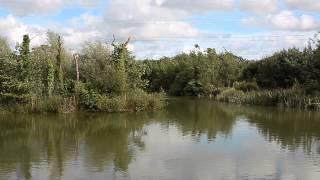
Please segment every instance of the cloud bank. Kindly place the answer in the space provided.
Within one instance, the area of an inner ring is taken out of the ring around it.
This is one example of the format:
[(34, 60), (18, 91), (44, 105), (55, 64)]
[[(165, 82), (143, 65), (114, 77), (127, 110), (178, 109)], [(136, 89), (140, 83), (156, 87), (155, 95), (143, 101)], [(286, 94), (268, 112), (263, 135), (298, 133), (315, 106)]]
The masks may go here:
[[(109, 43), (114, 33), (118, 40), (123, 40), (132, 35), (131, 46), (138, 58), (157, 58), (163, 56), (170, 56), (186, 50), (192, 49), (194, 43), (198, 43), (202, 48), (211, 47), (221, 51), (225, 48), (248, 58), (259, 58), (280, 49), (294, 46), (303, 47), (307, 41), (320, 27), (319, 18), (313, 14), (320, 9), (320, 5), (314, 0), (299, 1), (295, 0), (263, 0), (259, 1), (249, 0), (227, 0), (223, 1), (213, 0), (200, 0), (196, 1), (190, 0), (115, 0), (109, 1), (91, 0), (71, 0), (67, 1), (57, 0), (0, 0), (0, 8), (8, 14), (0, 17), (0, 35), (8, 37), (11, 45), (21, 41), (22, 35), (27, 33), (31, 35), (33, 45), (38, 45), (46, 41), (45, 34), (48, 28), (62, 34), (69, 49), (76, 50), (86, 41), (100, 40)], [(64, 23), (57, 21), (47, 22), (51, 25), (43, 25), (31, 24), (23, 21), (23, 17), (34, 18), (42, 18), (51, 17), (57, 14), (61, 16), (68, 11), (73, 11), (76, 8), (81, 8), (82, 14), (66, 18)], [(218, 22), (229, 21), (237, 24), (238, 28), (249, 29), (248, 31), (227, 29), (222, 30), (209, 25)], [(216, 20), (211, 14), (225, 14), (224, 18)], [(203, 23), (204, 28), (196, 24)], [(100, 13), (91, 13), (98, 10)], [(233, 15), (241, 13), (241, 16)]]

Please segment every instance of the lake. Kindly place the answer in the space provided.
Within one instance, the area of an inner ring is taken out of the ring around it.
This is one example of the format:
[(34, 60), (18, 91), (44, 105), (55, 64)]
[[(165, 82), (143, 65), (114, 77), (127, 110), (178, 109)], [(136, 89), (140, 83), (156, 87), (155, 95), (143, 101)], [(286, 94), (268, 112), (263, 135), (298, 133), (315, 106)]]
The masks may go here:
[(26, 179), (43, 180), (47, 179), (80, 180), (118, 180), (144, 180), (214, 180), (252, 179), (293, 180), (320, 180), (320, 112), (289, 110), (283, 110), (267, 107), (241, 106), (224, 104), (208, 101), (189, 98), (177, 98), (168, 100), (168, 106), (163, 110), (156, 112), (111, 114), (91, 113), (86, 113), (59, 115), (50, 114), (42, 115), (30, 115), (22, 114), (0, 115), (0, 180), (22, 180)]

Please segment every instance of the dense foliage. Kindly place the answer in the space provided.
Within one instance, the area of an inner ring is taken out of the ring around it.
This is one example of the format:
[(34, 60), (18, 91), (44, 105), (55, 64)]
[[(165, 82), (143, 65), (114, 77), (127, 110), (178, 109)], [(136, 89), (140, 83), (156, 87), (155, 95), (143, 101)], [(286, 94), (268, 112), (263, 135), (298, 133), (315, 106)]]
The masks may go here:
[(148, 94), (144, 90), (148, 83), (147, 80), (142, 78), (145, 73), (146, 66), (140, 62), (136, 61), (126, 48), (128, 42), (116, 44), (112, 42), (113, 51), (110, 46), (100, 42), (86, 43), (82, 48), (79, 54), (73, 55), (64, 48), (64, 42), (60, 35), (48, 31), (46, 44), (30, 49), (30, 39), (28, 35), (24, 35), (22, 43), (17, 45), (15, 51), (11, 50), (5, 38), (0, 38), (0, 101), (2, 106), (6, 106), (13, 111), (44, 112), (74, 111), (80, 109), (95, 111), (106, 111), (110, 112), (151, 110), (162, 107), (162, 94)]
[(149, 81), (148, 90), (152, 92), (158, 92), (162, 90), (171, 95), (176, 95), (207, 96), (214, 97), (218, 100), (236, 103), (249, 104), (279, 105), (289, 107), (309, 107), (320, 106), (320, 101), (318, 97), (320, 93), (320, 41), (316, 41), (314, 49), (310, 44), (307, 48), (301, 50), (294, 48), (277, 52), (270, 56), (257, 61), (249, 61), (228, 52), (219, 54), (213, 49), (208, 49), (202, 52), (196, 49), (188, 54), (183, 53), (171, 58), (164, 57), (158, 61), (150, 60), (143, 61), (147, 68), (147, 72), (144, 77)]
[(222, 87), (230, 87), (237, 79), (240, 75), (246, 63), (243, 59), (236, 56), (231, 53), (227, 53), (217, 54), (214, 49), (208, 49), (204, 52), (199, 52), (193, 51), (189, 54), (183, 53), (171, 58), (164, 58), (157, 61), (152, 61), (148, 60), (144, 62), (147, 66), (147, 71), (145, 78), (150, 82), (148, 88), (151, 91), (161, 91), (162, 89), (171, 95), (213, 95)]
[(148, 93), (165, 93), (176, 96), (203, 96), (213, 98), (220, 101), (245, 104), (279, 105), (287, 107), (297, 107), (304, 108), (320, 106), (320, 41), (315, 39), (314, 48), (310, 45), (302, 50), (294, 48), (277, 52), (270, 56), (257, 61), (248, 61), (229, 52), (218, 53), (211, 47), (202, 52), (198, 45), (189, 53), (182, 53), (170, 58), (166, 57), (156, 60), (136, 61), (133, 55), (126, 48), (129, 41), (117, 44), (112, 42), (113, 49), (104, 43), (100, 42), (87, 43), (83, 45), (80, 53), (73, 55), (64, 48), (62, 39), (59, 35), (52, 32), (48, 32), (47, 44), (35, 47), (30, 51), (30, 39), (28, 35), (23, 36), (23, 42), (17, 46), (15, 51), (11, 51), (5, 39), (0, 37), (0, 100), (3, 105), (12, 103), (27, 104), (32, 111), (58, 111), (62, 109), (72, 110), (80, 108), (97, 111), (137, 111), (161, 107), (161, 95)]

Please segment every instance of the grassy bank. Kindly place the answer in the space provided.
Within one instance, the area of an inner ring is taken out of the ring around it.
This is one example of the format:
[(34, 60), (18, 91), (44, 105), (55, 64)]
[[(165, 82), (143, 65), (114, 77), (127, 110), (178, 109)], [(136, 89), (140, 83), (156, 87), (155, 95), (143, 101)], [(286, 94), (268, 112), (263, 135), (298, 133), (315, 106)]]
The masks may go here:
[(24, 113), (70, 113), (78, 111), (103, 112), (128, 112), (151, 111), (160, 109), (165, 105), (164, 98), (164, 94), (160, 93), (153, 93), (149, 94), (141, 90), (136, 90), (131, 92), (121, 95), (110, 96), (97, 94), (93, 94), (86, 96), (81, 95), (79, 96), (75, 95), (66, 97), (60, 96), (55, 96), (47, 97), (43, 98), (34, 96), (29, 98), (23, 102), (6, 104), (1, 105), (1, 112)]
[(223, 102), (239, 104), (263, 105), (266, 106), (273, 106), (289, 108), (310, 109), (315, 109), (320, 110), (320, 97), (315, 95), (306, 95), (302, 90), (293, 88), (289, 89), (264, 90), (250, 91), (246, 92), (233, 88), (229, 88), (224, 90), (219, 94), (217, 95), (216, 100)]

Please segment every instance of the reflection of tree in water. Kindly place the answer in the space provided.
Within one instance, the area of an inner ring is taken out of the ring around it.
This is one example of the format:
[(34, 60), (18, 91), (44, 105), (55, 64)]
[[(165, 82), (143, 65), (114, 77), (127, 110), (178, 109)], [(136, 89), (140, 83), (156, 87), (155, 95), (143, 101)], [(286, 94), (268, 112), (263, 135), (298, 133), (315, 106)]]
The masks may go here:
[(301, 111), (287, 110), (288, 111), (273, 109), (275, 108), (261, 108), (243, 108), (242, 113), (248, 117), (248, 121), (256, 126), (266, 138), (270, 141), (276, 142), (282, 146), (282, 147), (290, 150), (294, 150), (300, 147), (307, 153), (313, 151), (320, 148), (320, 113), (316, 112)]
[(112, 120), (106, 122), (105, 116), (98, 116), (94, 117), (95, 125), (99, 125), (97, 127), (93, 127), (93, 129), (88, 129), (85, 139), (85, 147), (89, 157), (87, 161), (89, 167), (95, 167), (102, 171), (106, 165), (107, 167), (109, 162), (113, 162), (116, 169), (114, 170), (126, 171), (130, 162), (131, 162), (135, 152), (137, 149), (144, 150), (144, 144), (142, 141), (144, 120), (141, 116), (131, 116), (129, 121), (125, 114), (112, 115)]
[(189, 102), (184, 102), (179, 100), (174, 102), (169, 106), (167, 111), (162, 111), (157, 113), (125, 114), (93, 114), (65, 115), (35, 115), (13, 116), (5, 115), (0, 117), (0, 171), (3, 169), (11, 169), (7, 173), (13, 172), (20, 173), (24, 179), (31, 179), (31, 168), (44, 162), (48, 163), (51, 179), (60, 179), (64, 174), (64, 170), (67, 162), (78, 158), (80, 151), (85, 154), (84, 161), (86, 167), (94, 168), (98, 171), (103, 171), (109, 167), (114, 167), (114, 171), (127, 171), (130, 163), (134, 159), (136, 152), (145, 148), (142, 138), (145, 133), (144, 126), (155, 121), (164, 124), (175, 124), (180, 128), (183, 134), (191, 134), (195, 136), (199, 136), (203, 134), (207, 134), (208, 138), (212, 139), (216, 137), (218, 133), (226, 135), (231, 132), (235, 117), (232, 113), (226, 111), (219, 106), (214, 105), (214, 103), (193, 101)]
[(169, 104), (168, 111), (168, 116), (172, 121), (173, 123), (177, 123), (181, 130), (183, 134), (190, 134), (194, 136), (200, 137), (201, 135), (206, 134), (209, 140), (213, 140), (219, 134), (227, 135), (231, 133), (236, 117), (233, 112), (233, 108), (226, 108), (222, 105), (219, 105), (211, 101), (204, 101), (183, 99), (179, 99), (174, 101)]
[(219, 134), (228, 135), (231, 131), (236, 119), (245, 116), (248, 122), (256, 126), (263, 136), (267, 138), (268, 140), (281, 145), (283, 149), (295, 150), (302, 147), (305, 153), (315, 152), (320, 154), (320, 113), (318, 112), (286, 110), (286, 111), (274, 108), (264, 107), (242, 106), (223, 104), (205, 101), (180, 99), (170, 103), (168, 110), (168, 117), (174, 120), (169, 123), (177, 123), (183, 133), (198, 136), (206, 133), (209, 139), (214, 139)]
[(183, 135), (191, 135), (199, 138), (202, 135), (207, 135), (208, 139), (212, 140), (218, 135), (229, 135), (239, 115), (248, 117), (248, 122), (256, 126), (263, 135), (269, 140), (281, 144), (283, 148), (294, 150), (302, 146), (305, 152), (320, 152), (320, 113), (310, 112), (279, 111), (274, 109), (246, 107), (218, 104), (213, 102), (178, 99), (170, 103), (166, 111), (156, 113), (126, 114), (84, 114), (60, 116), (52, 115), (21, 115), (17, 116), (9, 115), (0, 115), (0, 174), (16, 173), (23, 179), (32, 179), (32, 166), (40, 166), (45, 162), (49, 163), (50, 179), (62, 179), (66, 163), (78, 158), (80, 153), (84, 154), (84, 167), (93, 168), (97, 171), (103, 171), (110, 167), (114, 168), (114, 171), (127, 171), (130, 164), (134, 159), (138, 150), (144, 150), (145, 146), (143, 140), (146, 125), (154, 122), (169, 126), (175, 125)]
[(78, 117), (56, 116), (6, 116), (0, 117), (0, 170), (7, 171), (0, 174), (14, 172), (23, 179), (31, 179), (31, 170), (32, 166), (38, 165), (42, 162), (47, 162), (50, 168), (50, 179), (59, 179), (63, 176), (66, 161), (74, 159), (79, 153), (81, 143), (85, 144), (85, 154), (88, 154), (86, 161), (90, 167), (95, 167), (99, 170), (103, 170), (104, 166), (114, 166), (115, 170), (127, 171), (128, 165), (132, 160), (137, 149), (143, 150), (144, 144), (141, 139), (143, 135), (143, 126), (146, 117), (135, 115), (115, 114), (113, 115), (87, 115), (82, 115)]
[(38, 163), (40, 160), (38, 155), (40, 151), (37, 147), (39, 147), (37, 143), (33, 142), (32, 135), (27, 132), (30, 129), (32, 129), (32, 120), (27, 124), (23, 121), (13, 121), (10, 116), (5, 119), (1, 118), (0, 123), (0, 166), (0, 171), (4, 169), (4, 170), (9, 169), (16, 170), (18, 176), (22, 176), (25, 179), (30, 179), (31, 175), (30, 170), (32, 165), (31, 164), (32, 161)]

